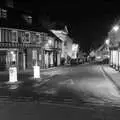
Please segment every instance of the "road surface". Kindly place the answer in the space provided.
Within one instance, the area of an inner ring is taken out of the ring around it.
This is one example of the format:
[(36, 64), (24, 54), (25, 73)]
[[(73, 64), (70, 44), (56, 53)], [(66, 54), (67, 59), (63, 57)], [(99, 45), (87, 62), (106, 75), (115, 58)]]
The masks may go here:
[(12, 86), (12, 88), (17, 88), (15, 89), (11, 89), (11, 86), (2, 86), (0, 92), (0, 115), (3, 120), (9, 119), (13, 120), (15, 119), (19, 120), (23, 119), (27, 120), (27, 119), (31, 120), (35, 119), (36, 120), (45, 120), (50, 119), (65, 120), (69, 119), (70, 120), (75, 120), (79, 119), (86, 120), (94, 120), (98, 119), (103, 120), (115, 120), (120, 119), (120, 113), (119, 109), (120, 103), (120, 97), (119, 92), (116, 87), (105, 75), (101, 68), (101, 66), (97, 65), (86, 64), (84, 65), (80, 65), (68, 67), (59, 68), (59, 69), (48, 72), (45, 71), (44, 74), (48, 74), (53, 76), (44, 84), (41, 84), (38, 82), (33, 83), (35, 84), (27, 83), (21, 84), (18, 86)]

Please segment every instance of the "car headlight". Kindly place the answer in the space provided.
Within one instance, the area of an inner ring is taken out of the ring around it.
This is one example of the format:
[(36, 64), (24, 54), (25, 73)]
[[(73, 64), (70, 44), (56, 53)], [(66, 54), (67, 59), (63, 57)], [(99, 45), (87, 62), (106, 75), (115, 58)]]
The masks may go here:
[(101, 56), (98, 56), (95, 58), (100, 59), (101, 59)]

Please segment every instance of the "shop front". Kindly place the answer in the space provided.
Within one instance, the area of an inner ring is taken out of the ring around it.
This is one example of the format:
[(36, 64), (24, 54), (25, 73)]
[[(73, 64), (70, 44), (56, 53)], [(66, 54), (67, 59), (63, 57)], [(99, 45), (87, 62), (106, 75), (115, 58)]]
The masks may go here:
[(53, 55), (53, 51), (51, 50), (45, 50), (45, 55), (44, 53), (45, 61), (45, 68), (49, 68), (54, 66), (54, 61), (53, 60), (54, 56)]
[(18, 54), (17, 49), (0, 49), (0, 71), (7, 71), (10, 66), (14, 66), (17, 65), (17, 52)]

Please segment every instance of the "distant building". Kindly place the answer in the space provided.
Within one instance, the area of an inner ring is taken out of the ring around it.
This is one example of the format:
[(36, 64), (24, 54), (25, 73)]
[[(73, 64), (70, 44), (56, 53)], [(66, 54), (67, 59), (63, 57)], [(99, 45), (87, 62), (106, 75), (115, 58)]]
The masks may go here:
[(72, 38), (69, 37), (67, 28), (68, 27), (64, 26), (64, 29), (57, 30), (55, 29), (51, 29), (52, 33), (53, 33), (62, 41), (62, 45), (61, 58), (65, 58), (65, 59), (67, 63), (67, 58), (70, 57), (71, 59), (72, 55), (72, 48), (73, 42)]

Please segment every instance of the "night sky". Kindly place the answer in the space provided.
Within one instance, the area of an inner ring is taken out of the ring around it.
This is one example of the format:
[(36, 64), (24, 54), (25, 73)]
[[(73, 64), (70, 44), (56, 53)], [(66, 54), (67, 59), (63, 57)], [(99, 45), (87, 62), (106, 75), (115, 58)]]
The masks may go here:
[(77, 3), (71, 2), (67, 3), (61, 2), (54, 2), (50, 3), (47, 2), (39, 4), (40, 3), (33, 1), (26, 3), (23, 4), (25, 5), (27, 4), (27, 7), (33, 10), (34, 12), (37, 11), (37, 13), (43, 14), (43, 13), (50, 17), (50, 20), (53, 21), (59, 21), (63, 22), (67, 25), (68, 29), (68, 30), (75, 40), (76, 42), (80, 44), (82, 50), (83, 49), (86, 51), (88, 51), (91, 46), (94, 48), (96, 48), (100, 46), (103, 42), (107, 36), (108, 32), (115, 21), (115, 20), (119, 18), (120, 14), (120, 8), (119, 3), (111, 2), (89, 2), (87, 1), (83, 3), (84, 2)]

